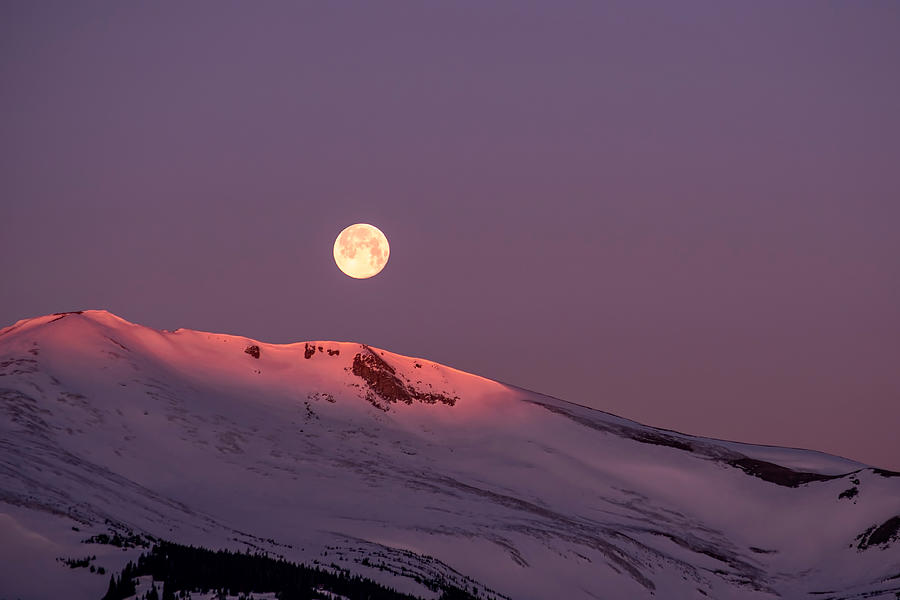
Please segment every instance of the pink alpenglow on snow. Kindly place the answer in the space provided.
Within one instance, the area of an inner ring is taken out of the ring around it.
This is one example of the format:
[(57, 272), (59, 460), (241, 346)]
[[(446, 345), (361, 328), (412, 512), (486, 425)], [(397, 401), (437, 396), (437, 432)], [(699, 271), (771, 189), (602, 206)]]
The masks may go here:
[(142, 551), (81, 542), (114, 531), (212, 548), (263, 550), (295, 562), (331, 564), (420, 597), (435, 597), (421, 581), (452, 580), (486, 598), (690, 598), (745, 599), (798, 598), (825, 592), (832, 598), (888, 597), (899, 591), (900, 554), (895, 523), (900, 512), (900, 478), (897, 474), (819, 452), (708, 439), (655, 428), (440, 365), (358, 343), (314, 340), (285, 345), (192, 330), (160, 331), (137, 325), (100, 310), (25, 319), (0, 331), (0, 403), (5, 413), (0, 451), (0, 531), (3, 535), (0, 588), (13, 597), (54, 598), (68, 589), (92, 598), (102, 597), (109, 579), (61, 564), (55, 558), (96, 554), (93, 564), (115, 573)]

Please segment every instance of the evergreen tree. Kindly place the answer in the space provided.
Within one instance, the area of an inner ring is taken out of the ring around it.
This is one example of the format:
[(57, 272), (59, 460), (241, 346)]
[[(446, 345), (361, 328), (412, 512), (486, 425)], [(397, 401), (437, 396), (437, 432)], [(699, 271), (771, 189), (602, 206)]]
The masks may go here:
[(117, 594), (113, 600), (121, 600), (128, 597), (136, 595), (136, 588), (134, 580), (130, 577), (123, 574), (120, 580), (118, 587)]
[(114, 573), (110, 579), (109, 587), (105, 595), (102, 600), (115, 600), (119, 598), (118, 593), (118, 587)]
[(175, 596), (174, 587), (170, 582), (166, 581), (163, 585), (163, 589), (162, 600), (175, 600)]

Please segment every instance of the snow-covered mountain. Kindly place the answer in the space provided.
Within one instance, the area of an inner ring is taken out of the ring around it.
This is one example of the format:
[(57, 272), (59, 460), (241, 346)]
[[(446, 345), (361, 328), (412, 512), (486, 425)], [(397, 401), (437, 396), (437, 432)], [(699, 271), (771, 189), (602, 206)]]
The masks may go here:
[(900, 475), (818, 452), (726, 442), (661, 430), (418, 359), (359, 344), (321, 341), (276, 346), (240, 337), (187, 330), (159, 331), (133, 324), (102, 310), (28, 318), (0, 332), (0, 598), (102, 597), (110, 577), (63, 565), (57, 558), (96, 555), (90, 564), (111, 573), (142, 550), (83, 541), (102, 535), (145, 536), (211, 548), (258, 549), (299, 563), (333, 565), (428, 599), (438, 595), (419, 582), (442, 578), (486, 597), (522, 599), (750, 598), (900, 598)]

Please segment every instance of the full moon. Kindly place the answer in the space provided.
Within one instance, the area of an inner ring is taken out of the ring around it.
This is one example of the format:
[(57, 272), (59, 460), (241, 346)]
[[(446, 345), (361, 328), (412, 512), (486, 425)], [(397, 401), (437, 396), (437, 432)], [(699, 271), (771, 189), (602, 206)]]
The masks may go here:
[(375, 276), (382, 270), (388, 261), (390, 249), (387, 238), (377, 227), (368, 224), (360, 223), (346, 227), (336, 238), (333, 251), (336, 264), (341, 271), (352, 278), (363, 279)]

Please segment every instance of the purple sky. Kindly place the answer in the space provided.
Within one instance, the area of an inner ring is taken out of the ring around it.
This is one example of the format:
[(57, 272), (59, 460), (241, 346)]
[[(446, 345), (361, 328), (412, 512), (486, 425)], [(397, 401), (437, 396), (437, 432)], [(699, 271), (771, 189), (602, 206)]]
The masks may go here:
[[(28, 2), (0, 5), (0, 324), (55, 311), (102, 307), (144, 325), (235, 333), (271, 342), (323, 339), (358, 341), (433, 360), (662, 427), (727, 439), (816, 448), (900, 471), (900, 3), (887, 2), (596, 2), (146, 3)], [(355, 221), (378, 225), (391, 240), (391, 262), (374, 280), (354, 281), (339, 272), (330, 256), (334, 237)]]

